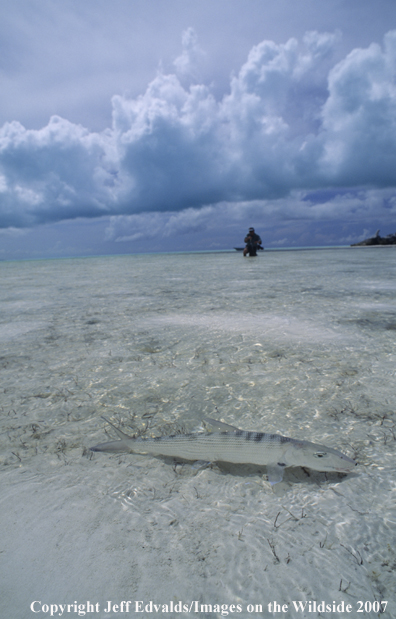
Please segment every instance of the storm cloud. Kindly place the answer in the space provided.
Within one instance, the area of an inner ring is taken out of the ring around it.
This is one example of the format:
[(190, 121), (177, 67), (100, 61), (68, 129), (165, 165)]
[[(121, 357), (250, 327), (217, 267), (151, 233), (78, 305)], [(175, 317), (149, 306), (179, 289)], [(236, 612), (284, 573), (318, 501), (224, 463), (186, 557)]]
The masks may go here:
[[(308, 32), (301, 41), (292, 38), (282, 44), (267, 40), (253, 47), (238, 73), (231, 77), (228, 92), (218, 99), (209, 85), (201, 83), (199, 66), (205, 56), (191, 27), (183, 35), (181, 56), (175, 59), (173, 73), (160, 71), (140, 96), (115, 95), (112, 99), (112, 126), (101, 132), (94, 132), (58, 116), (51, 117), (47, 125), (40, 129), (28, 129), (16, 121), (4, 124), (0, 131), (0, 228), (27, 228), (42, 224), (80, 218), (111, 217), (107, 234), (114, 239), (131, 238), (140, 233), (139, 218), (148, 213), (166, 213), (168, 230), (199, 229), (216, 209), (258, 209), (277, 210), (280, 216), (287, 211), (294, 218), (318, 217), (327, 207), (327, 217), (340, 217), (342, 209), (367, 209), (374, 190), (377, 207), (395, 213), (394, 188), (396, 184), (396, 31), (388, 32), (381, 43), (355, 49), (339, 62), (332, 60), (341, 33)], [(321, 191), (331, 192), (328, 199), (313, 199)], [(151, 224), (162, 226), (161, 219), (153, 215)]]

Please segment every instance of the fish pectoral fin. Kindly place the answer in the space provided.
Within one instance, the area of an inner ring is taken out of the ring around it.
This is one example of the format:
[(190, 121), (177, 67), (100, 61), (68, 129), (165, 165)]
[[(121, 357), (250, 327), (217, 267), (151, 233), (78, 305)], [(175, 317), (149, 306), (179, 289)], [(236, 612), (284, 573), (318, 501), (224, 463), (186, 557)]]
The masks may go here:
[(283, 480), (284, 464), (283, 466), (277, 463), (273, 464), (267, 465), (267, 474), (268, 480), (271, 485), (275, 485), (275, 484), (280, 482)]
[(211, 462), (203, 460), (196, 460), (191, 466), (192, 469), (197, 470), (197, 471), (202, 470), (210, 466)]
[(214, 419), (208, 417), (204, 417), (203, 420), (205, 424), (224, 432), (235, 431), (239, 430), (240, 429), (236, 427)]

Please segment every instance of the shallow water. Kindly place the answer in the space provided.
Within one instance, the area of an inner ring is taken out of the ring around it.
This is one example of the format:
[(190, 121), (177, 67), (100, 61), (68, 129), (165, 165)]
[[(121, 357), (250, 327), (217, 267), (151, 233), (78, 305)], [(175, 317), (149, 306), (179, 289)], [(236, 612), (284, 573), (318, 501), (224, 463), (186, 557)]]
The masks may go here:
[[(252, 260), (236, 253), (130, 256), (45, 261), (0, 263), (0, 342), (1, 392), (0, 461), (3, 479), (1, 497), (3, 526), (12, 528), (16, 539), (5, 547), (8, 583), (6, 609), (18, 608), (18, 617), (43, 616), (29, 611), (30, 601), (52, 598), (60, 603), (89, 600), (105, 604), (105, 600), (199, 601), (206, 604), (242, 604), (243, 612), (228, 616), (272, 616), (266, 604), (273, 601), (291, 606), (285, 616), (317, 616), (292, 610), (292, 601), (350, 602), (389, 600), (384, 617), (396, 617), (395, 585), (396, 305), (396, 251), (388, 247), (266, 253)], [(265, 480), (265, 469), (222, 465), (201, 469), (150, 456), (91, 454), (88, 447), (107, 440), (102, 414), (122, 424), (126, 433), (145, 430), (147, 435), (199, 430), (203, 416), (217, 417), (240, 428), (279, 433), (336, 447), (360, 462), (356, 473), (347, 477), (288, 468), (284, 482), (272, 489)], [(33, 528), (45, 537), (41, 551), (45, 565), (26, 568), (39, 551), (29, 532)], [(263, 612), (248, 613), (247, 604), (263, 604)], [(116, 565), (118, 577), (109, 581), (105, 571)], [(357, 616), (378, 616), (365, 610)], [(222, 616), (216, 611), (198, 616)], [(94, 616), (114, 616), (103, 611)]]

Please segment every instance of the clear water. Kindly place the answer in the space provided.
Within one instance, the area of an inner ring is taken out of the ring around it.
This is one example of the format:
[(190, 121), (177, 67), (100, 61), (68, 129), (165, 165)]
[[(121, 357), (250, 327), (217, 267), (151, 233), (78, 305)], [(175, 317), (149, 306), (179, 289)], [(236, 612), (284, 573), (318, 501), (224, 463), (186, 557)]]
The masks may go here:
[[(293, 600), (358, 601), (390, 600), (384, 617), (396, 617), (395, 585), (396, 305), (396, 254), (393, 248), (347, 249), (265, 253), (255, 259), (243, 258), (240, 253), (125, 256), (0, 264), (0, 337), (1, 395), (0, 458), (3, 482), (0, 494), (3, 526), (15, 526), (16, 541), (5, 548), (10, 609), (18, 608), (18, 617), (31, 617), (27, 601), (51, 596), (62, 604), (83, 598), (104, 603), (108, 600), (197, 600), (209, 604), (243, 604), (242, 616), (269, 616), (267, 602), (289, 603)], [(347, 477), (288, 468), (284, 482), (272, 490), (265, 480), (265, 470), (227, 465), (200, 468), (149, 456), (90, 454), (87, 448), (107, 439), (103, 415), (123, 424), (127, 433), (148, 428), (146, 435), (199, 430), (203, 416), (210, 416), (245, 429), (275, 432), (330, 445), (359, 460), (358, 471)], [(38, 551), (28, 529), (51, 531), (42, 547), (46, 567), (25, 568)], [(246, 604), (263, 604), (263, 612), (249, 615)], [(107, 568), (99, 570), (105, 552)], [(109, 579), (113, 564), (118, 576)]]

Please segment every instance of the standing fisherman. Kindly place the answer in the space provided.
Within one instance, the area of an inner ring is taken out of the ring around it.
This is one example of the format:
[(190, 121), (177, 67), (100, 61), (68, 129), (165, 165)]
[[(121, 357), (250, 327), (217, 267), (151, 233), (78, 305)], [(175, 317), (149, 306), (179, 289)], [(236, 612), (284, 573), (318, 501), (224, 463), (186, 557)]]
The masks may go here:
[(260, 236), (256, 234), (253, 227), (250, 227), (247, 235), (244, 240), (246, 245), (243, 251), (243, 255), (245, 256), (248, 254), (251, 256), (257, 256), (257, 249), (263, 249), (261, 245), (262, 243)]

